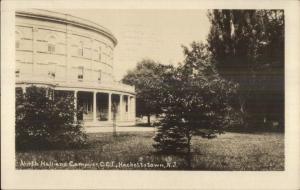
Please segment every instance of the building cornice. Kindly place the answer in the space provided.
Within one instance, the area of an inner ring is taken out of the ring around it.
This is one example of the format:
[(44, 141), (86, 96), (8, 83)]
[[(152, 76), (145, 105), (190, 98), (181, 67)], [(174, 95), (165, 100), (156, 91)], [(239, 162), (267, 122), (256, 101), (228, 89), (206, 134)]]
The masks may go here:
[(21, 17), (29, 18), (38, 20), (49, 21), (64, 24), (70, 25), (74, 26), (93, 31), (105, 36), (111, 40), (116, 47), (117, 43), (117, 40), (111, 32), (107, 29), (93, 22), (66, 14), (59, 13), (50, 11), (34, 9), (32, 9), (28, 10), (16, 11), (16, 16)]
[(50, 81), (30, 80), (26, 80), (22, 79), (24, 80), (18, 80), (17, 79), (16, 84), (21, 85), (21, 84), (30, 85), (41, 85), (50, 86), (54, 88), (71, 89), (84, 89), (92, 91), (99, 91), (103, 90), (108, 91), (122, 92), (131, 94), (135, 95), (136, 94), (134, 86), (126, 85), (121, 83), (115, 83), (107, 85), (101, 84), (96, 84), (84, 82), (60, 82)]

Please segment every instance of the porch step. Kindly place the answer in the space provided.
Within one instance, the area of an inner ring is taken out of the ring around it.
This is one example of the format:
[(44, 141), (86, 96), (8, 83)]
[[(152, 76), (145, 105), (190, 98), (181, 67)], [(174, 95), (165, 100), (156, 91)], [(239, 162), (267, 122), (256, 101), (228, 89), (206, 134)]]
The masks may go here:
[(109, 122), (98, 123), (94, 123), (90, 122), (92, 123), (85, 123), (83, 124), (84, 128), (99, 127), (112, 127), (113, 125), (113, 123)]
[[(109, 121), (111, 122), (105, 121), (107, 122), (84, 122), (83, 124), (84, 128), (97, 127), (113, 127), (113, 122)], [(117, 127), (130, 126), (135, 126), (135, 121), (117, 121), (116, 124)]]

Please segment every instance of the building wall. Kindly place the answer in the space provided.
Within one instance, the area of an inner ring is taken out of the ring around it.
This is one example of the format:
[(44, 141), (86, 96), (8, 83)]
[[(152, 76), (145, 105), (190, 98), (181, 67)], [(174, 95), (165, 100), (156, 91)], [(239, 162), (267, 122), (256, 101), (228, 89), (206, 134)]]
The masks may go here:
[(71, 25), (30, 19), (27, 18), (17, 17), (16, 22), (16, 66), (19, 73), (19, 77), (24, 78), (33, 78), (42, 80), (65, 81), (78, 81), (78, 75), (83, 72), (83, 81), (90, 82), (100, 82), (109, 83), (113, 82), (113, 51), (114, 45), (112, 41), (106, 37), (95, 32), (77, 27)]
[[(135, 125), (135, 88), (115, 81), (113, 75), (113, 51), (116, 44), (116, 40), (112, 34), (106, 29), (101, 26), (86, 20), (68, 15), (48, 11), (34, 10), (29, 11), (18, 11), (16, 14), (16, 25), (15, 29), (16, 47), (16, 81), (17, 87), (21, 87), (25, 92), (27, 86), (33, 84), (39, 86), (50, 86), (59, 91), (70, 91), (74, 93), (74, 101), (75, 106), (88, 107), (87, 113), (83, 114), (84, 126), (103, 126), (104, 117), (107, 125), (113, 124), (112, 113), (113, 96), (119, 98), (117, 118), (119, 125)], [(107, 98), (96, 98), (102, 94)], [(80, 106), (76, 104), (80, 102)]]

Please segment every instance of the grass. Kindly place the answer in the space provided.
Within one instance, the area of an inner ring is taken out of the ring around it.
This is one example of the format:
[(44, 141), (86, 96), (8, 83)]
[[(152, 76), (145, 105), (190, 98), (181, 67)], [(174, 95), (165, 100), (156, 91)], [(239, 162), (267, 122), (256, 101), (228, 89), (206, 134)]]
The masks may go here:
[[(117, 137), (113, 137), (111, 133), (105, 133), (89, 134), (89, 139), (90, 145), (88, 148), (75, 150), (66, 150), (30, 151), (16, 153), (16, 168), (19, 169), (132, 169), (167, 170), (165, 169), (180, 170), (185, 169), (186, 165), (184, 159), (178, 156), (156, 155), (152, 146), (154, 133), (152, 132), (120, 132)], [(246, 170), (250, 171), (265, 170), (284, 170), (284, 134), (280, 133), (263, 133), (257, 134), (228, 132), (214, 139), (205, 139), (195, 136), (192, 142), (193, 146), (192, 151), (193, 151), (192, 170), (235, 170), (242, 171)]]

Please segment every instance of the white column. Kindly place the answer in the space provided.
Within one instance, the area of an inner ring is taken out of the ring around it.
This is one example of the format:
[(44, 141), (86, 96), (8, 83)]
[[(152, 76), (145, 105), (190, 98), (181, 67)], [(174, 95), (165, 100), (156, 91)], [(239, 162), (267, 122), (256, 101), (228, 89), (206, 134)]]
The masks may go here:
[(120, 94), (120, 104), (119, 108), (120, 114), (120, 121), (123, 121), (124, 112), (123, 101), (123, 96), (124, 95)]
[(132, 116), (131, 115), (131, 105), (132, 107), (131, 100), (131, 96), (128, 95), (127, 98), (128, 96), (128, 116), (127, 120), (130, 121), (131, 121)]
[(96, 115), (97, 111), (97, 107), (96, 105), (97, 101), (97, 97), (96, 99), (97, 92), (95, 90), (93, 93), (93, 122), (96, 122), (97, 120), (97, 113)]
[(134, 122), (136, 118), (136, 99), (134, 96), (132, 99), (132, 115)]
[(112, 109), (111, 111), (112, 107), (111, 109), (112, 105), (112, 96), (111, 98), (112, 94), (110, 93), (108, 93), (108, 121), (111, 121), (112, 119), (111, 115)]
[(26, 86), (22, 85), (24, 86), (21, 86), (22, 90), (22, 93), (25, 94), (26, 92)]
[(135, 118), (134, 111), (135, 109), (134, 98), (132, 95), (131, 100), (131, 106), (132, 104), (131, 109), (131, 119), (134, 120)]
[[(75, 90), (74, 93), (74, 107), (77, 112), (77, 92), (79, 91)], [(77, 116), (78, 115), (74, 114), (74, 119), (75, 123), (77, 120)]]

